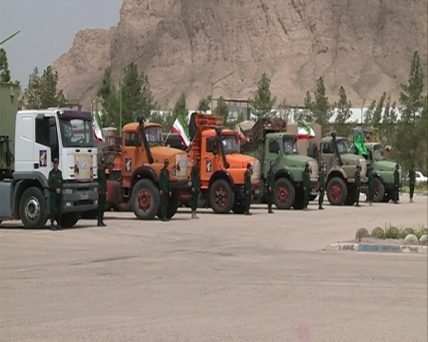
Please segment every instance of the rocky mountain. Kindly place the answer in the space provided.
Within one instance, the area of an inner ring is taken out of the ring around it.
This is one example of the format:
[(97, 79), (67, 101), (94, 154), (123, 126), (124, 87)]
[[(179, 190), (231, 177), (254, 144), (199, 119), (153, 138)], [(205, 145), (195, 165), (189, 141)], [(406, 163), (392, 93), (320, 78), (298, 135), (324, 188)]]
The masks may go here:
[(105, 68), (111, 64), (117, 81), (120, 68), (145, 49), (145, 55), (137, 63), (139, 69), (148, 75), (155, 96), (165, 109), (173, 106), (182, 91), (187, 93), (188, 108), (195, 108), (200, 98), (211, 94), (211, 82), (235, 70), (234, 75), (215, 85), (214, 97), (246, 99), (253, 94), (261, 74), (265, 71), (272, 79), (271, 89), (279, 104), (285, 97), (288, 104), (301, 105), (307, 90), (312, 90), (318, 77), (323, 75), (331, 103), (337, 98), (338, 88), (343, 84), (354, 106), (360, 106), (363, 98), (368, 102), (378, 98), (385, 91), (395, 97), (399, 94), (399, 83), (407, 81), (412, 53), (418, 49), (425, 68), (427, 59), (427, 0), (182, 0), (124, 0), (118, 25), (108, 30), (85, 30), (77, 33), (72, 47), (52, 65), (60, 73), (59, 85), (70, 99), (78, 99), (88, 105), (94, 97)]

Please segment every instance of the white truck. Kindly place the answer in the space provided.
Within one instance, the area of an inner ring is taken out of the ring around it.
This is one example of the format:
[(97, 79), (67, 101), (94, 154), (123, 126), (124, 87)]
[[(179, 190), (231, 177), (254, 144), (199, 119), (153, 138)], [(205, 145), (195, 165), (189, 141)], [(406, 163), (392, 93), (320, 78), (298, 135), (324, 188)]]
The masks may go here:
[[(97, 150), (94, 140), (92, 124), (92, 116), (90, 112), (67, 108), (42, 110), (25, 110), (12, 113), (2, 112), (0, 126), (0, 222), (7, 220), (21, 220), (25, 228), (41, 228), (45, 226), (49, 216), (49, 206), (50, 190), (48, 186), (48, 176), (55, 158), (59, 158), (59, 168), (62, 172), (64, 181), (62, 195), (63, 203), (61, 225), (65, 228), (73, 227), (79, 219), (81, 212), (96, 209), (98, 205), (97, 160)], [(7, 114), (9, 118), (9, 126), (7, 122)]]

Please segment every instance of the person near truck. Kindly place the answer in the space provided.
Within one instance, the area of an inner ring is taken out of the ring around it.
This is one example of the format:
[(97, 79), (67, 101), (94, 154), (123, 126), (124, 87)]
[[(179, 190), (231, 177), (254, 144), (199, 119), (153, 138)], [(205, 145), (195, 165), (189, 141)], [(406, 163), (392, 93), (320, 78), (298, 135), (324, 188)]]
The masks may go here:
[(410, 199), (410, 203), (414, 203), (413, 197), (414, 195), (414, 191), (416, 178), (416, 174), (414, 168), (415, 165), (412, 162), (409, 172), (408, 176), (409, 178), (409, 185)]
[(199, 218), (196, 213), (200, 192), (201, 183), (200, 176), (200, 157), (198, 156), (196, 160), (196, 164), (192, 166), (191, 173), (191, 188), (192, 192), (191, 205), (192, 214), (191, 218), (194, 219), (199, 219)]
[[(54, 165), (52, 170), (49, 173), (48, 180), (48, 184), (50, 192), (50, 198), (49, 202), (50, 206), (50, 216), (51, 230), (61, 230), (62, 228), (60, 223), (62, 215), (62, 199), (63, 179), (62, 172), (58, 169), (59, 163), (58, 158), (55, 158), (53, 162)], [(56, 221), (56, 225), (53, 223)]]
[(367, 166), (368, 182), (368, 201), (370, 206), (372, 206), (373, 199), (374, 195), (374, 176), (372, 168), (369, 166)]
[(164, 165), (162, 169), (161, 170), (159, 178), (159, 186), (161, 201), (161, 208), (160, 212), (161, 220), (164, 221), (168, 221), (168, 219), (166, 215), (169, 199), (171, 195), (170, 184), (170, 177), (168, 169), (169, 164), (169, 160), (166, 158), (164, 161)]
[(98, 221), (97, 226), (100, 227), (105, 227), (104, 220), (104, 216), (105, 206), (107, 191), (107, 185), (105, 169), (105, 162), (104, 158), (101, 158), (97, 173), (98, 189), (99, 196), (98, 199)]
[(400, 165), (396, 164), (394, 174), (394, 197), (393, 199), (395, 204), (398, 204), (399, 200), (399, 189), (400, 181), (399, 170), (399, 166)]
[(361, 184), (361, 166), (358, 164), (356, 167), (355, 175), (354, 176), (355, 180), (356, 192), (356, 206), (359, 207), (360, 207), (359, 201)]
[(303, 207), (304, 210), (308, 210), (308, 207), (310, 195), (310, 189), (311, 191), (310, 184), (310, 178), (309, 167), (309, 163), (305, 163), (305, 165), (304, 169), (302, 173), (303, 189), (304, 192)]
[(268, 212), (269, 214), (273, 214), (272, 207), (273, 198), (274, 194), (274, 165), (276, 165), (272, 162), (271, 161), (270, 166), (270, 167), (267, 173), (266, 182), (266, 193), (268, 208)]
[(245, 202), (245, 215), (251, 215), (250, 210), (250, 209), (252, 194), (251, 178), (252, 174), (252, 167), (250, 163), (247, 163), (247, 168), (244, 175), (244, 182)]
[(319, 210), (324, 210), (323, 206), (323, 201), (325, 193), (325, 179), (326, 165), (327, 164), (323, 163), (321, 165), (320, 171), (318, 175), (319, 187), (319, 199), (318, 197)]

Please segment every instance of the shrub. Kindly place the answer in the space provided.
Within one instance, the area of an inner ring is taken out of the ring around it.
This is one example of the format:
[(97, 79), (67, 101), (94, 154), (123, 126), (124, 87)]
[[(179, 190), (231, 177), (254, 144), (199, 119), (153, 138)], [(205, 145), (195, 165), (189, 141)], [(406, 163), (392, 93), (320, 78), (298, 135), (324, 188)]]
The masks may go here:
[(422, 235), (427, 234), (428, 234), (428, 229), (423, 227), (423, 226), (421, 227), (416, 229), (414, 233), (417, 237), (419, 239), (420, 239)]
[(390, 226), (390, 227), (386, 229), (385, 233), (385, 237), (388, 239), (395, 239), (399, 238), (399, 230), (398, 228), (394, 226)]
[(385, 239), (385, 233), (384, 229), (380, 227), (375, 227), (377, 228), (374, 228), (371, 234), (372, 237), (380, 239)]

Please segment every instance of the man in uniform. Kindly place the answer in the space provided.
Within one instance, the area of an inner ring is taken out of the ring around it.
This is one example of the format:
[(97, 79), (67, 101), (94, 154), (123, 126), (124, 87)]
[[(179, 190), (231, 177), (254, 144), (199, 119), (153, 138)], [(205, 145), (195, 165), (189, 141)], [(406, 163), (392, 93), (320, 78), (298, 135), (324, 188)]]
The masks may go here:
[(100, 227), (104, 227), (106, 226), (103, 221), (104, 215), (105, 206), (107, 190), (107, 186), (105, 170), (105, 162), (104, 158), (101, 158), (97, 173), (98, 179), (97, 177), (98, 183), (98, 190), (99, 194), (98, 201), (98, 222), (97, 226)]
[(305, 167), (302, 173), (303, 186), (304, 196), (303, 208), (304, 210), (308, 210), (308, 207), (310, 195), (310, 180), (309, 167), (309, 163), (307, 163), (306, 162)]
[(393, 199), (395, 204), (398, 204), (399, 200), (399, 187), (400, 183), (399, 170), (399, 166), (400, 165), (396, 164), (394, 174), (394, 197)]
[(318, 177), (319, 185), (319, 197), (318, 202), (319, 206), (319, 210), (324, 210), (323, 205), (322, 207), (325, 191), (325, 172), (326, 168), (325, 163), (322, 163)]
[(197, 210), (200, 191), (201, 184), (200, 175), (200, 158), (198, 155), (196, 162), (196, 164), (192, 166), (191, 173), (191, 187), (192, 191), (191, 206), (192, 214), (191, 218), (194, 219), (199, 219), (199, 218), (196, 214), (196, 210)]
[(359, 202), (360, 193), (361, 181), (361, 173), (360, 175), (361, 170), (361, 166), (358, 164), (356, 167), (355, 176), (354, 174), (356, 189), (356, 206), (359, 207), (360, 207)]
[(374, 193), (374, 176), (372, 170), (373, 169), (369, 166), (367, 166), (368, 182), (368, 197), (369, 205), (372, 206), (373, 199)]
[(274, 165), (276, 165), (272, 162), (271, 161), (270, 166), (270, 167), (267, 173), (266, 184), (266, 194), (268, 206), (268, 213), (273, 215), (272, 206), (274, 191)]
[(252, 168), (250, 163), (248, 163), (247, 165), (247, 169), (245, 172), (244, 177), (244, 181), (245, 201), (245, 214), (247, 215), (251, 215), (250, 210), (249, 212), (250, 209), (252, 194), (251, 178), (252, 174)]
[(408, 178), (409, 176), (409, 183), (410, 199), (410, 203), (414, 203), (413, 197), (416, 178), (416, 174), (414, 169), (414, 165), (412, 162), (411, 169), (410, 167)]
[[(50, 214), (51, 230), (62, 230), (60, 223), (62, 215), (62, 199), (63, 179), (62, 172), (58, 169), (59, 161), (56, 157), (54, 160), (54, 165), (53, 169), (49, 173), (48, 180), (48, 184), (50, 192)], [(58, 225), (54, 226), (54, 221), (56, 221)]]
[(159, 185), (161, 201), (161, 209), (160, 214), (162, 222), (163, 221), (168, 221), (166, 215), (169, 198), (171, 196), (170, 183), (170, 178), (168, 169), (169, 161), (170, 160), (166, 159), (164, 161), (164, 166), (161, 170), (159, 180)]

